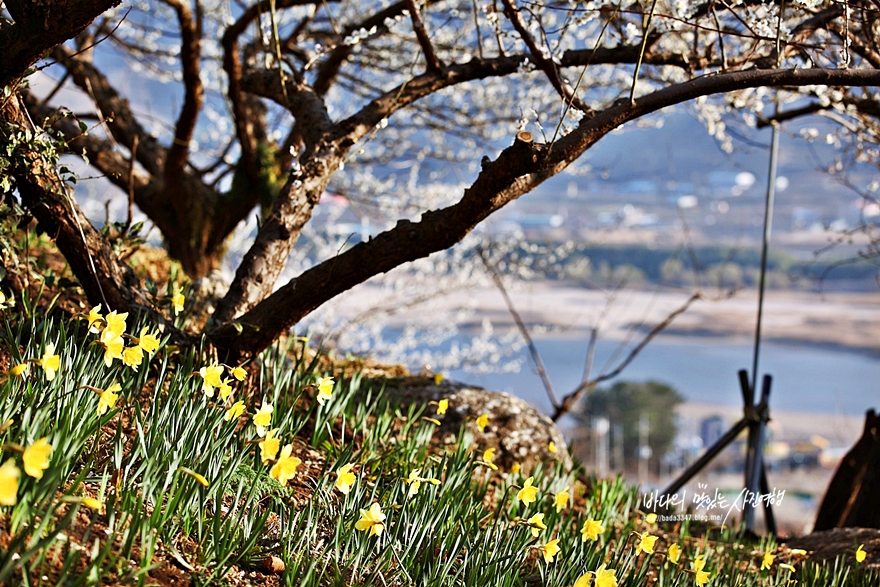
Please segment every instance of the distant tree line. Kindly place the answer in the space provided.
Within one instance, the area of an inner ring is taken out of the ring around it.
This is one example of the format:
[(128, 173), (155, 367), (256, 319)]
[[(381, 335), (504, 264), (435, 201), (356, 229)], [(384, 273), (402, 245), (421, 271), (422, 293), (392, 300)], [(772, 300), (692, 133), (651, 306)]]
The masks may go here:
[[(721, 246), (702, 246), (690, 250), (667, 248), (649, 248), (643, 245), (603, 245), (576, 247), (562, 257), (558, 254), (559, 247), (550, 245), (540, 247), (523, 245), (509, 250), (499, 262), (511, 269), (519, 265), (528, 265), (532, 277), (587, 282), (637, 285), (646, 283), (685, 287), (703, 286), (728, 288), (756, 286), (758, 282), (760, 269), (760, 250), (756, 248), (737, 248)], [(800, 260), (787, 251), (771, 251), (768, 256), (767, 287), (775, 289), (832, 289), (871, 290), (877, 287), (878, 265), (876, 260), (861, 257), (813, 260)]]

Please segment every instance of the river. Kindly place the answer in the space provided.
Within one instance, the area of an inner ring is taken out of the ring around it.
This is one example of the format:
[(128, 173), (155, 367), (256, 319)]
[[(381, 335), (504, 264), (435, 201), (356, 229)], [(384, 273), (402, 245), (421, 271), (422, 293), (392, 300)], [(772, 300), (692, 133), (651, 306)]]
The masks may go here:
[[(764, 343), (761, 348), (759, 375), (769, 374), (773, 377), (770, 406), (775, 410), (863, 415), (868, 408), (880, 409), (880, 359), (855, 352), (810, 345)], [(736, 406), (742, 405), (737, 373), (741, 369), (751, 370), (752, 348), (749, 344), (725, 342), (709, 338), (665, 338), (661, 335), (644, 349), (616, 380), (655, 380), (672, 385), (689, 401)], [(578, 385), (583, 369), (586, 340), (567, 337), (535, 339), (536, 344), (558, 395), (563, 395)], [(520, 373), (493, 373), (477, 375), (460, 369), (446, 374), (452, 379), (495, 390), (512, 393), (538, 406), (545, 412), (550, 412), (550, 402), (531, 361), (527, 360)], [(601, 370), (607, 361), (619, 348), (618, 342), (599, 341), (596, 350), (595, 368)]]

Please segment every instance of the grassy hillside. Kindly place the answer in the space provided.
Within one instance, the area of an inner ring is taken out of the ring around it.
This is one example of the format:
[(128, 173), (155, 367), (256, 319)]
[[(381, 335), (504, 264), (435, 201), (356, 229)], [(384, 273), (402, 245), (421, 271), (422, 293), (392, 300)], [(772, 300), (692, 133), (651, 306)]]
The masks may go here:
[(248, 365), (224, 365), (194, 348), (184, 351), (166, 343), (158, 328), (131, 315), (103, 314), (99, 308), (72, 318), (19, 300), (15, 310), (7, 304), (0, 319), (3, 381), (0, 390), (0, 584), (49, 585), (474, 585), (498, 587), (520, 585), (596, 586), (761, 585), (872, 585), (878, 582), (852, 556), (822, 566), (806, 561), (806, 555), (766, 541), (748, 542), (737, 539), (735, 529), (657, 521), (638, 509), (638, 490), (617, 479), (601, 480), (553, 460), (498, 470), (481, 441), (481, 420), (467, 422), (450, 448), (441, 448), (433, 434), (447, 407), (444, 403), (405, 406), (393, 391), (398, 379), (364, 375), (357, 362), (338, 363), (292, 338)]

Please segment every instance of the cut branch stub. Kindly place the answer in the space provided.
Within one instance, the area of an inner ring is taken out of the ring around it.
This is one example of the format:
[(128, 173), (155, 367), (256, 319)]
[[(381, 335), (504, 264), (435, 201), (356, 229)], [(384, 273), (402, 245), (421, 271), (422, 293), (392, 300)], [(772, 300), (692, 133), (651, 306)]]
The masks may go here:
[(515, 140), (520, 143), (530, 144), (533, 143), (534, 138), (531, 132), (525, 131), (519, 131), (516, 135)]

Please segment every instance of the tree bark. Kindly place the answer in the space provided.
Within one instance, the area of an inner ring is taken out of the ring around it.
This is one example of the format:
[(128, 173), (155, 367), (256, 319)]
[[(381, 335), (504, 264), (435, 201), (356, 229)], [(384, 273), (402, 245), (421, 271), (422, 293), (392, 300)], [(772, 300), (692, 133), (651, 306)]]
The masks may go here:
[(4, 55), (0, 62), (0, 87), (4, 87), (25, 75), (28, 68), (48, 50), (80, 33), (100, 14), (109, 9), (120, 4), (120, 0), (76, 0), (35, 2), (27, 0), (5, 0), (5, 6), (15, 21), (14, 25), (3, 26), (0, 30), (0, 55)]
[[(14, 180), (23, 204), (37, 219), (42, 227), (56, 242), (59, 249), (68, 261), (92, 304), (102, 303), (106, 309), (128, 310), (136, 306), (146, 306), (147, 302), (138, 289), (137, 280), (132, 270), (118, 259), (105, 239), (91, 224), (79, 208), (58, 174), (53, 160), (44, 159), (26, 143), (16, 148), (10, 173)], [(4, 133), (30, 131), (35, 140), (40, 140), (39, 132), (32, 128), (20, 96), (15, 93), (0, 106), (0, 122), (5, 128)]]

